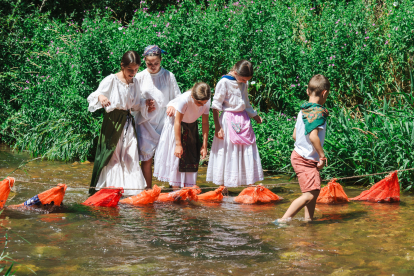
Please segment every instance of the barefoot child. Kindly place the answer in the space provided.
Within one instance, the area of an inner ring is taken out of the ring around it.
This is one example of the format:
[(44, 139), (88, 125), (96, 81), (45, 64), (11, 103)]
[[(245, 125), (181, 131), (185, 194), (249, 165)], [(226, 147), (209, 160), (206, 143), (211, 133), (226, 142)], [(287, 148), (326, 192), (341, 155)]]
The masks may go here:
[[(158, 180), (167, 182), (174, 187), (191, 187), (196, 184), (198, 168), (200, 156), (204, 159), (207, 153), (207, 147), (209, 127), (208, 119), (209, 115), (211, 91), (207, 83), (200, 82), (195, 84), (191, 90), (182, 94), (177, 98), (171, 101), (167, 106), (173, 106), (176, 111), (174, 117), (166, 117), (159, 144), (156, 151), (155, 156), (154, 175)], [(203, 141), (201, 146), (198, 131), (198, 124), (197, 119), (202, 115), (202, 125)]]
[[(249, 101), (247, 87), (247, 82), (253, 77), (253, 66), (248, 60), (241, 60), (235, 64), (232, 70), (219, 81), (216, 87), (212, 105), (215, 127), (215, 134), (210, 154), (206, 180), (218, 185), (223, 185), (227, 187), (234, 187), (253, 184), (258, 181), (263, 180), (263, 171), (254, 133), (251, 125), (250, 118), (254, 118), (256, 122), (260, 124), (262, 120), (253, 109)], [(221, 110), (222, 114), (218, 117)]]
[[(122, 56), (121, 63), (121, 71), (115, 74), (111, 74), (102, 80), (97, 90), (91, 94), (87, 99), (89, 103), (88, 111), (93, 112), (103, 107), (106, 111), (104, 117), (98, 143), (92, 176), (90, 187), (90, 193), (96, 193), (94, 187), (100, 188), (110, 186), (122, 187), (128, 189), (138, 189), (136, 190), (125, 190), (124, 195), (135, 195), (145, 188), (146, 184), (139, 164), (138, 145), (134, 121), (131, 111), (138, 111), (141, 105), (150, 105), (149, 101), (145, 102), (141, 95), (137, 81), (134, 77), (141, 63), (141, 59), (137, 53), (133, 51), (128, 51)], [(148, 110), (151, 112), (152, 108)]]
[(323, 148), (326, 130), (326, 121), (328, 116), (328, 112), (323, 106), (328, 96), (330, 88), (330, 81), (324, 76), (319, 74), (312, 77), (308, 84), (307, 93), (309, 97), (309, 101), (301, 106), (301, 110), (297, 116), (297, 120), (293, 134), (293, 138), (295, 141), (295, 147), (291, 157), (291, 162), (298, 179), (302, 194), (300, 197), (294, 200), (282, 218), (277, 220), (277, 222), (286, 222), (296, 215), (304, 206), (305, 210), (305, 220), (309, 221), (313, 220), (314, 212), (316, 203), (321, 187), (321, 181), (319, 171), (326, 165), (326, 160)]

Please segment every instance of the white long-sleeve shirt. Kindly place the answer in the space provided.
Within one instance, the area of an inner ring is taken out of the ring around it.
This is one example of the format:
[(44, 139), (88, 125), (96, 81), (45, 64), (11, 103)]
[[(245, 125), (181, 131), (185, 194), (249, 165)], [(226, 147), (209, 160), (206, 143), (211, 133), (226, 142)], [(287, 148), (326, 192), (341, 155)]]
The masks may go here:
[(220, 111), (246, 111), (251, 118), (256, 116), (257, 112), (253, 108), (250, 103), (248, 96), (248, 90), (247, 92), (248, 83), (239, 83), (235, 80), (231, 80), (223, 78), (216, 84), (215, 92), (211, 108), (216, 109)]
[(141, 104), (145, 106), (145, 102), (141, 97), (140, 89), (135, 78), (133, 78), (133, 82), (127, 85), (120, 80), (115, 74), (111, 74), (103, 79), (100, 84), (97, 90), (90, 94), (87, 99), (89, 104), (88, 110), (91, 112), (94, 112), (99, 109), (102, 108), (102, 104), (99, 102), (98, 97), (103, 94), (110, 101), (110, 105), (105, 108), (106, 112), (110, 112), (114, 110), (114, 109), (138, 111), (141, 107)]
[(142, 105), (135, 118), (137, 133), (139, 141), (140, 157), (140, 161), (147, 161), (154, 155), (163, 127), (166, 116), (167, 105), (171, 100), (181, 95), (181, 93), (176, 80), (174, 74), (163, 68), (161, 68), (159, 72), (155, 74), (150, 74), (147, 69), (137, 74), (136, 76), (143, 100), (149, 99), (154, 100), (155, 110), (148, 114), (148, 107)]

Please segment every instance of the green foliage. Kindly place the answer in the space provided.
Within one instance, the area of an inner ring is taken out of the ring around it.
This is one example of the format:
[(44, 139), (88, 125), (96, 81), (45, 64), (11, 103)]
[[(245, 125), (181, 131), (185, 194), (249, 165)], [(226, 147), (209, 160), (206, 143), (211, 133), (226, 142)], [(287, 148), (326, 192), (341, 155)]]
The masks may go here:
[[(291, 136), (294, 124), (292, 116), (297, 114), (300, 103), (306, 100), (305, 86), (313, 75), (319, 73), (326, 75), (331, 81), (332, 89), (326, 106), (332, 110), (326, 148), (331, 162), (325, 171), (327, 176), (340, 176), (382, 171), (414, 165), (410, 154), (413, 98), (414, 6), (409, 0), (393, 5), (394, 1), (311, 1), (303, 0), (281, 1), (275, 0), (234, 2), (214, 0), (201, 4), (187, 0), (167, 7), (164, 11), (148, 12), (148, 3), (138, 3), (142, 6), (131, 15), (131, 20), (120, 17), (115, 7), (95, 9), (51, 20), (53, 11), (42, 13), (21, 1), (13, 2), (8, 15), (1, 19), (3, 24), (0, 58), (0, 111), (1, 133), (3, 141), (14, 143), (16, 148), (54, 159), (66, 160), (93, 157), (94, 139), (98, 136), (102, 119), (102, 111), (91, 114), (87, 110), (86, 97), (97, 88), (100, 81), (107, 75), (118, 71), (121, 55), (128, 50), (142, 51), (146, 45), (157, 44), (170, 53), (163, 58), (163, 66), (175, 74), (183, 92), (198, 81), (205, 81), (212, 87), (240, 59), (250, 59), (255, 65), (254, 83), (250, 87), (251, 102), (260, 110), (266, 122), (262, 125), (254, 125), (264, 168), (290, 171), (290, 153), (293, 148)], [(384, 102), (387, 112), (382, 116), (364, 110), (378, 111)], [(210, 143), (214, 133), (214, 126), (211, 122)], [(394, 131), (393, 140), (388, 129)], [(374, 132), (377, 139), (366, 131)], [(344, 129), (351, 122), (353, 127)]]

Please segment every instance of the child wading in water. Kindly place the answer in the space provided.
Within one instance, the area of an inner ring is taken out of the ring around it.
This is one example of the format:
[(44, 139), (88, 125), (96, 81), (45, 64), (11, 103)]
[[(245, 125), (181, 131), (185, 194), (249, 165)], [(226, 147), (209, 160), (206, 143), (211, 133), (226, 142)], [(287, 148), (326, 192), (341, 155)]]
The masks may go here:
[[(147, 186), (139, 164), (138, 146), (138, 142), (135, 130), (135, 123), (130, 111), (138, 111), (142, 105), (150, 106), (151, 103), (142, 99), (137, 81), (134, 77), (137, 72), (141, 62), (139, 55), (133, 51), (128, 51), (123, 56), (121, 60), (121, 71), (115, 74), (111, 74), (102, 80), (97, 90), (88, 96), (89, 108), (90, 113), (104, 107), (105, 112), (98, 143), (90, 187), (94, 187), (101, 188), (111, 186), (122, 187), (128, 189), (138, 189), (136, 190), (125, 190), (124, 195), (134, 195), (138, 193)], [(153, 111), (153, 107), (149, 107), (149, 112)], [(90, 189), (92, 195), (96, 189)]]
[[(171, 117), (166, 117), (160, 140), (155, 155), (154, 176), (162, 181), (168, 182), (172, 187), (191, 187), (196, 184), (200, 155), (204, 159), (207, 154), (207, 147), (209, 127), (208, 119), (209, 115), (211, 91), (209, 86), (206, 83), (200, 82), (195, 84), (191, 90), (182, 94), (177, 98), (171, 101), (167, 106), (171, 106), (175, 108), (175, 116)], [(198, 132), (198, 124), (197, 119), (202, 115), (202, 125), (203, 141), (201, 145)]]
[(175, 111), (172, 106), (167, 107), (168, 103), (180, 95), (181, 93), (176, 80), (174, 74), (161, 67), (162, 55), (167, 53), (161, 49), (156, 45), (150, 45), (145, 48), (143, 55), (147, 68), (136, 75), (137, 80), (142, 94), (142, 98), (151, 100), (151, 106), (156, 108), (151, 114), (148, 114), (148, 107), (142, 106), (140, 112), (135, 116), (137, 133), (139, 141), (139, 155), (143, 172), (148, 188), (152, 188), (152, 163), (153, 157), (157, 148), (166, 117), (174, 115)]
[[(237, 62), (229, 74), (222, 77), (216, 87), (212, 105), (215, 127), (215, 134), (210, 154), (206, 180), (211, 181), (218, 185), (223, 185), (227, 187), (234, 187), (253, 184), (258, 181), (263, 180), (263, 171), (254, 133), (251, 125), (250, 118), (255, 119), (257, 123), (261, 123), (262, 119), (252, 107), (249, 101), (247, 89), (248, 85), (247, 82), (253, 77), (253, 65), (248, 61), (242, 60)], [(222, 114), (218, 117), (221, 110)]]
[(323, 146), (326, 132), (326, 121), (329, 114), (327, 110), (323, 106), (328, 96), (330, 88), (330, 81), (324, 76), (319, 74), (312, 77), (308, 85), (307, 93), (309, 97), (309, 102), (302, 105), (297, 120), (293, 134), (293, 138), (295, 141), (295, 147), (291, 157), (291, 162), (298, 179), (301, 190), (303, 194), (298, 198), (294, 200), (282, 218), (275, 221), (281, 223), (291, 220), (304, 206), (305, 210), (305, 220), (309, 221), (313, 220), (314, 212), (316, 203), (321, 187), (321, 180), (319, 172), (326, 164), (326, 158), (323, 150)]

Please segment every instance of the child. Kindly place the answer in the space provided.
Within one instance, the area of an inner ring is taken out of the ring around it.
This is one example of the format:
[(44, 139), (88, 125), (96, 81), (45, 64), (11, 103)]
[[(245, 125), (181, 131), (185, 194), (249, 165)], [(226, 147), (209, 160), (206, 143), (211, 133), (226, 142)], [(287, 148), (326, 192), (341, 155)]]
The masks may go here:
[(293, 138), (295, 141), (295, 147), (291, 157), (291, 162), (294, 170), (297, 175), (302, 194), (300, 197), (294, 200), (282, 218), (275, 221), (282, 223), (291, 220), (304, 206), (305, 210), (305, 221), (312, 221), (313, 219), (316, 202), (321, 188), (321, 181), (319, 172), (325, 165), (326, 159), (323, 148), (326, 130), (326, 121), (329, 114), (327, 110), (322, 106), (326, 101), (330, 88), (330, 81), (324, 76), (319, 74), (312, 77), (308, 84), (307, 93), (309, 97), (309, 102), (302, 105), (297, 120), (293, 134)]
[[(177, 98), (171, 101), (167, 106), (172, 106), (176, 109), (175, 117), (166, 117), (159, 144), (155, 155), (154, 176), (159, 180), (168, 182), (172, 187), (191, 187), (196, 184), (198, 167), (201, 153), (202, 159), (206, 158), (209, 127), (209, 115), (211, 91), (207, 83), (200, 82), (195, 84), (191, 90), (182, 94)], [(203, 141), (201, 146), (198, 133), (198, 124), (197, 119), (202, 115), (202, 125)]]
[[(229, 74), (222, 77), (216, 87), (212, 105), (215, 127), (215, 135), (210, 154), (207, 172), (207, 181), (211, 181), (218, 185), (223, 185), (227, 187), (234, 187), (253, 184), (258, 181), (263, 180), (263, 172), (260, 158), (256, 143), (255, 136), (251, 125), (250, 118), (255, 119), (260, 124), (262, 120), (253, 109), (249, 101), (247, 89), (248, 85), (247, 82), (253, 77), (253, 65), (248, 61), (242, 60), (237, 62)], [(218, 112), (222, 111), (220, 118)]]
[[(134, 51), (128, 51), (122, 56), (121, 63), (121, 71), (115, 74), (111, 74), (102, 80), (97, 90), (91, 94), (87, 99), (89, 103), (88, 111), (93, 112), (103, 107), (105, 108), (105, 114), (99, 138), (94, 165), (90, 187), (90, 193), (93, 194), (97, 189), (92, 187), (100, 188), (110, 186), (122, 187), (128, 189), (138, 189), (136, 190), (125, 190), (124, 195), (133, 195), (139, 193), (146, 185), (139, 163), (138, 146), (138, 141), (136, 136), (134, 119), (130, 112), (138, 110), (143, 104), (149, 106), (151, 102), (141, 99), (139, 87), (137, 81), (134, 77), (137, 72), (141, 62), (139, 55)], [(150, 113), (154, 108), (149, 108)]]
[(181, 95), (181, 93), (176, 80), (174, 74), (161, 67), (162, 54), (167, 53), (155, 45), (150, 45), (145, 48), (143, 55), (147, 68), (136, 75), (143, 99), (151, 99), (151, 104), (155, 107), (155, 111), (149, 114), (146, 106), (142, 106), (140, 111), (135, 118), (136, 122), (136, 126), (139, 142), (139, 155), (143, 172), (148, 188), (152, 188), (152, 162), (163, 128), (165, 120), (167, 116), (173, 116), (175, 111), (171, 105), (167, 109), (167, 104), (172, 100)]

